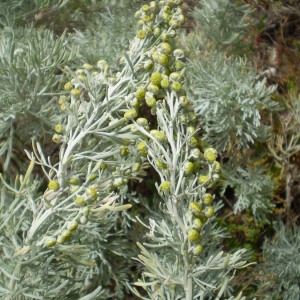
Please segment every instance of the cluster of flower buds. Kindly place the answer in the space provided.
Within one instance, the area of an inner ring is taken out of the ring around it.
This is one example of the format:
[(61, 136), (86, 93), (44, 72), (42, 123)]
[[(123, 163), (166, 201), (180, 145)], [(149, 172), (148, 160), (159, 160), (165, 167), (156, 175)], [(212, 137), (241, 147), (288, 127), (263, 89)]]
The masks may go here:
[(193, 201), (189, 203), (189, 210), (191, 217), (191, 221), (192, 225), (188, 232), (188, 238), (193, 246), (193, 254), (198, 255), (202, 252), (203, 248), (201, 242), (201, 231), (204, 225), (209, 219), (213, 217), (214, 213), (214, 208), (212, 204), (214, 198), (212, 194), (206, 193), (203, 198), (203, 202), (201, 203)]

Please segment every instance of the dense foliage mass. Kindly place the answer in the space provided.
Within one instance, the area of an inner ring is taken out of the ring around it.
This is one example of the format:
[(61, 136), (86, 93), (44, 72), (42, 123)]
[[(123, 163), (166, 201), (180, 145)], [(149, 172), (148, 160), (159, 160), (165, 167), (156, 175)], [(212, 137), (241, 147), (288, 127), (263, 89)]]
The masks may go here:
[(229, 299), (275, 299), (298, 300), (300, 295), (299, 278), (299, 181), (300, 120), (299, 115), (300, 7), (292, 1), (284, 5), (275, 0), (271, 7), (267, 1), (206, 0), (116, 1), (101, 0), (17, 1), (13, 0), (0, 2), (0, 139), (0, 297), (7, 300), (40, 299)]

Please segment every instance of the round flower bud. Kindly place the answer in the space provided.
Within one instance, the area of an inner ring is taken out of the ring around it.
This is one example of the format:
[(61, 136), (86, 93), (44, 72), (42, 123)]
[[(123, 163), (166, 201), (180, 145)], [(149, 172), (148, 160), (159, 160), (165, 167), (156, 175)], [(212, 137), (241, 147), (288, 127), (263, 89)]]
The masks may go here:
[(217, 161), (215, 161), (213, 165), (214, 169), (215, 172), (220, 173), (222, 169), (221, 164)]
[(61, 124), (56, 124), (55, 127), (55, 131), (58, 133), (62, 133), (63, 131), (63, 125)]
[(166, 42), (162, 42), (159, 46), (160, 49), (162, 53), (167, 54), (165, 55), (170, 55), (172, 52), (172, 48), (170, 44)]
[(143, 127), (148, 125), (149, 123), (147, 119), (145, 118), (138, 118), (136, 121), (138, 125), (142, 126)]
[(61, 236), (58, 236), (57, 241), (58, 244), (62, 244), (67, 240)]
[(75, 221), (71, 221), (73, 222), (68, 223), (67, 228), (69, 231), (75, 231), (78, 227), (78, 223)]
[(159, 37), (161, 33), (161, 29), (159, 27), (155, 27), (153, 31), (153, 35), (156, 37)]
[(137, 100), (140, 101), (144, 100), (145, 98), (146, 93), (145, 89), (141, 88), (137, 89), (137, 90), (135, 94)]
[(201, 254), (203, 250), (203, 246), (201, 244), (197, 244), (193, 249), (193, 254), (196, 255), (200, 255)]
[(73, 86), (71, 82), (67, 82), (64, 86), (64, 89), (68, 91), (71, 91), (73, 88)]
[(158, 58), (158, 62), (162, 65), (167, 65), (169, 61), (169, 59), (167, 55), (165, 54), (160, 54)]
[(61, 143), (62, 139), (62, 136), (57, 134), (54, 134), (52, 138), (52, 141), (57, 144)]
[(155, 85), (152, 83), (151, 83), (147, 86), (147, 90), (150, 92), (155, 94), (158, 93), (159, 89), (159, 86)]
[(124, 114), (124, 118), (129, 121), (130, 120), (132, 120), (137, 117), (138, 114), (136, 110), (134, 109), (129, 109), (131, 110), (127, 110)]
[(134, 163), (132, 167), (132, 171), (133, 173), (137, 173), (140, 169), (141, 168), (141, 164), (139, 163)]
[(81, 92), (79, 89), (74, 88), (70, 91), (71, 95), (72, 95), (76, 97), (80, 96)]
[(92, 71), (94, 68), (91, 64), (85, 63), (83, 66), (84, 69), (88, 71)]
[(170, 181), (165, 181), (163, 182), (162, 182), (160, 186), (160, 190), (163, 192), (170, 192), (171, 186), (171, 185)]
[(144, 64), (144, 69), (147, 71), (151, 71), (153, 69), (154, 65), (152, 60), (147, 60)]
[(69, 230), (64, 231), (61, 235), (62, 239), (66, 240), (70, 238), (71, 236), (71, 231)]
[(92, 187), (88, 187), (86, 190), (86, 194), (87, 194), (89, 199), (93, 201), (95, 201), (97, 199), (98, 195), (96, 190)]
[(180, 82), (176, 81), (172, 83), (171, 88), (173, 91), (178, 92), (181, 90), (182, 86)]
[(89, 181), (91, 181), (91, 182), (98, 178), (98, 175), (97, 174), (93, 174), (89, 177)]
[(187, 126), (187, 133), (190, 133), (188, 134), (193, 135), (195, 132), (196, 131), (194, 127), (193, 126), (189, 126), (188, 128)]
[(126, 182), (122, 179), (124, 178), (115, 178), (113, 182), (113, 186), (116, 187), (120, 187), (126, 184)]
[(166, 5), (162, 7), (162, 11), (169, 14), (171, 13), (171, 7), (167, 5)]
[(59, 183), (55, 180), (50, 180), (52, 181), (49, 181), (48, 185), (48, 189), (50, 190), (57, 191), (60, 187)]
[[(167, 140), (167, 138), (164, 132), (160, 131), (157, 131), (153, 133), (153, 135), (159, 142), (163, 142)], [(151, 130), (150, 133), (151, 135)]]
[(81, 182), (80, 181), (77, 177), (73, 177), (69, 179), (69, 183), (73, 185), (77, 185)]
[(201, 240), (201, 236), (198, 230), (194, 229), (191, 229), (188, 233), (188, 238), (191, 243), (199, 243)]
[(58, 101), (59, 106), (60, 105), (65, 104), (63, 103), (67, 101), (67, 97), (65, 96), (60, 96), (59, 100)]
[(54, 238), (50, 238), (48, 239), (47, 239), (44, 245), (44, 246), (49, 248), (55, 246), (56, 244), (56, 239)]
[(209, 177), (205, 175), (202, 175), (198, 177), (198, 182), (201, 184), (208, 184), (210, 181)]
[(186, 162), (184, 165), (184, 172), (186, 175), (190, 175), (192, 174), (194, 170), (194, 166), (192, 162)]
[(105, 162), (101, 162), (100, 167), (99, 165), (100, 170), (105, 170), (107, 168), (107, 164)]
[(157, 72), (155, 72), (151, 74), (151, 83), (155, 85), (159, 86), (162, 79), (162, 77), (161, 73)]
[(161, 14), (162, 19), (167, 23), (171, 20), (171, 17), (169, 13), (164, 12), (164, 13)]
[(153, 97), (149, 97), (151, 98), (146, 98), (146, 102), (147, 106), (151, 107), (151, 108), (156, 106), (156, 99)]
[(193, 221), (193, 228), (198, 229), (196, 230), (201, 230), (204, 224), (200, 218), (194, 218)]
[(75, 199), (75, 204), (79, 206), (84, 206), (86, 203), (84, 198), (80, 196)]
[(160, 86), (163, 88), (168, 88), (170, 84), (169, 80), (167, 79), (162, 79), (161, 83), (160, 81)]
[(180, 23), (176, 20), (175, 19), (171, 19), (169, 22), (169, 26), (172, 28), (177, 29), (180, 27)]
[(213, 200), (213, 196), (211, 194), (207, 193), (206, 195), (205, 193), (203, 200), (204, 204), (209, 205), (211, 204)]
[(190, 137), (188, 141), (188, 145), (192, 147), (197, 147), (198, 143), (198, 140), (193, 136), (191, 137)]
[(144, 15), (142, 19), (142, 20), (146, 23), (151, 21), (151, 17), (148, 15)]
[(196, 216), (200, 216), (202, 213), (202, 207), (200, 203), (192, 201), (192, 202), (189, 203), (189, 211), (193, 213), (192, 214)]
[(205, 208), (204, 214), (207, 218), (211, 218), (214, 214), (214, 207), (212, 206), (208, 206), (207, 208), (206, 206), (206, 210)]
[(207, 162), (211, 164), (215, 162), (217, 157), (217, 152), (216, 150), (212, 148), (209, 148), (205, 150), (204, 155), (204, 156), (207, 161)]
[(66, 104), (62, 104), (60, 107), (61, 111), (64, 112), (66, 111), (68, 106)]
[(148, 12), (150, 9), (149, 5), (143, 5), (141, 9), (143, 12)]
[(140, 39), (145, 39), (146, 35), (146, 31), (144, 30), (139, 30), (137, 33), (137, 37)]
[(178, 71), (180, 71), (184, 69), (185, 65), (182, 61), (178, 60), (176, 60), (175, 63), (175, 69)]
[(121, 145), (120, 154), (122, 157), (127, 157), (129, 155), (129, 151), (128, 147), (123, 145), (122, 147)]
[(147, 146), (145, 142), (141, 141), (138, 145), (137, 147), (139, 152), (141, 156), (147, 156), (148, 152)]

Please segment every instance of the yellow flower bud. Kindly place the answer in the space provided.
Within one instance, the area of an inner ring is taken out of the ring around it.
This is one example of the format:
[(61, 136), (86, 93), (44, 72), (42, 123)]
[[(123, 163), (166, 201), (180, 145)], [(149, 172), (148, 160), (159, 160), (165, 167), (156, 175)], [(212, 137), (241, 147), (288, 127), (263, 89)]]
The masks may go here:
[(193, 254), (196, 255), (200, 255), (201, 254), (203, 250), (203, 246), (201, 244), (197, 244), (193, 249)]
[(163, 182), (162, 182), (160, 186), (160, 190), (163, 192), (170, 192), (171, 186), (171, 185), (170, 181), (165, 181)]
[(215, 162), (217, 157), (217, 152), (216, 150), (212, 148), (209, 148), (205, 150), (204, 155), (204, 156), (207, 161), (207, 162), (211, 164)]
[(92, 71), (94, 68), (91, 64), (85, 63), (83, 66), (84, 69), (88, 71)]
[(75, 221), (70, 222), (67, 226), (67, 229), (70, 231), (75, 231), (78, 227), (78, 223)]
[(211, 194), (207, 193), (206, 195), (205, 193), (203, 200), (204, 204), (209, 205), (211, 204), (213, 200), (213, 196)]
[(70, 91), (71, 95), (72, 95), (76, 97), (80, 96), (81, 92), (79, 89), (74, 88)]
[(188, 175), (192, 174), (194, 170), (194, 166), (192, 162), (186, 162), (184, 166), (184, 171), (186, 175)]
[(49, 181), (48, 185), (48, 189), (50, 190), (57, 191), (60, 187), (59, 183), (55, 180), (50, 180), (52, 181)]
[(198, 216), (200, 216), (202, 213), (202, 207), (200, 203), (192, 201), (192, 202), (189, 203), (189, 211), (191, 211), (193, 215)]
[(178, 92), (181, 90), (182, 86), (180, 82), (176, 81), (172, 83), (171, 88), (173, 91)]
[(58, 133), (62, 133), (63, 131), (63, 125), (61, 124), (56, 124), (55, 127), (55, 131)]
[(68, 91), (71, 91), (73, 87), (72, 83), (71, 82), (67, 82), (64, 86), (64, 89)]
[(213, 206), (210, 206), (206, 207), (206, 208), (204, 212), (204, 213), (207, 218), (211, 218), (214, 214), (215, 210), (214, 212), (214, 208)]
[(145, 89), (141, 88), (137, 90), (136, 93), (136, 98), (139, 102), (140, 101), (144, 100), (146, 93)]
[(61, 235), (62, 239), (66, 240), (70, 238), (71, 236), (71, 231), (69, 230), (64, 231)]
[(140, 39), (145, 39), (146, 35), (146, 31), (144, 30), (139, 30), (137, 33), (137, 37)]
[(204, 175), (200, 175), (198, 179), (198, 182), (201, 184), (208, 184), (210, 181), (208, 176)]
[(155, 85), (159, 86), (162, 79), (162, 77), (161, 73), (157, 72), (155, 72), (151, 74), (151, 83)]
[(54, 238), (51, 238), (47, 239), (45, 243), (45, 247), (49, 247), (48, 248), (52, 247), (56, 245), (56, 239)]
[(97, 199), (98, 195), (96, 190), (92, 187), (88, 187), (86, 190), (86, 194), (87, 194), (89, 199), (93, 201), (95, 201)]
[(127, 120), (131, 120), (137, 117), (138, 114), (136, 110), (134, 109), (129, 109), (131, 110), (127, 110), (124, 114), (124, 118)]
[(199, 243), (201, 240), (201, 236), (198, 230), (194, 229), (191, 229), (188, 233), (188, 238), (191, 243)]
[(57, 144), (59, 144), (61, 142), (62, 138), (62, 136), (57, 134), (54, 134), (52, 138), (52, 141)]
[(80, 196), (76, 198), (75, 201), (76, 205), (80, 206), (84, 206), (86, 203), (84, 198)]
[(147, 146), (145, 142), (141, 141), (138, 145), (137, 147), (139, 152), (141, 156), (147, 156), (148, 152)]
[(194, 218), (193, 221), (193, 227), (198, 230), (201, 230), (204, 224), (200, 218)]

